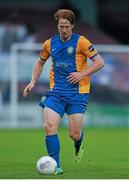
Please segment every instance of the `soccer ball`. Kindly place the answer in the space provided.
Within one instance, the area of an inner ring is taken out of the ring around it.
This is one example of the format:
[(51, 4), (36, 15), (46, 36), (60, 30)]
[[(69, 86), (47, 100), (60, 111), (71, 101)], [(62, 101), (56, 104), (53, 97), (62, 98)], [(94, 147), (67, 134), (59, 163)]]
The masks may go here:
[(56, 170), (57, 166), (57, 163), (56, 162), (52, 157), (48, 156), (44, 156), (40, 158), (37, 162), (36, 167), (37, 171), (41, 174), (46, 175), (54, 174)]

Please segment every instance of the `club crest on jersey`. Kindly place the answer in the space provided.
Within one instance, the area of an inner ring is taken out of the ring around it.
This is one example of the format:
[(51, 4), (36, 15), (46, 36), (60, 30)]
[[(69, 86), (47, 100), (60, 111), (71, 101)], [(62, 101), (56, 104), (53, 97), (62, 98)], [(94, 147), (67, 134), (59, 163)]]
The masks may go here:
[(73, 54), (74, 50), (74, 47), (71, 46), (67, 48), (68, 55), (69, 54)]

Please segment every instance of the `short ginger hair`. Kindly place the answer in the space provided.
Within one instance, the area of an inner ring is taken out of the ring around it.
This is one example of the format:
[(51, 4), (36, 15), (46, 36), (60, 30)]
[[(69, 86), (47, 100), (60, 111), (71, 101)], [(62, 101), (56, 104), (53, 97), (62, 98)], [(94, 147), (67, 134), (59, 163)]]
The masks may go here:
[(75, 15), (73, 11), (72, 10), (64, 9), (59, 9), (54, 15), (55, 19), (58, 25), (59, 19), (65, 19), (69, 20), (70, 24), (73, 25), (75, 21)]

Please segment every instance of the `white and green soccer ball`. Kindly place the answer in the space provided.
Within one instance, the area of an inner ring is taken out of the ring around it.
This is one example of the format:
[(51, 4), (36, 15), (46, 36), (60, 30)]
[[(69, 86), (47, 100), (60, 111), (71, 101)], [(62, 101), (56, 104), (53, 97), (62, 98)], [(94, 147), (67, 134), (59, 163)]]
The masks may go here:
[(55, 174), (57, 167), (57, 163), (56, 162), (52, 157), (48, 156), (44, 156), (42, 157), (37, 161), (36, 168), (39, 173), (43, 175), (46, 175)]

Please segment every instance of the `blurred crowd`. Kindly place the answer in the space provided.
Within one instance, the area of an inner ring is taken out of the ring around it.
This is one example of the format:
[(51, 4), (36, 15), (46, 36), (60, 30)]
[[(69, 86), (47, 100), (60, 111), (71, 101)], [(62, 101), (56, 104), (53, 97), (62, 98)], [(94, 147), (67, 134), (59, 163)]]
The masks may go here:
[[(10, 50), (11, 45), (15, 42), (42, 42), (48, 38), (49, 38), (57, 33), (57, 28), (53, 17), (54, 11), (36, 10), (31, 9), (29, 10), (22, 9), (18, 10), (14, 9), (0, 9), (0, 52), (9, 52)], [(119, 42), (112, 37), (106, 34), (102, 31), (100, 29), (96, 29), (92, 27), (81, 19), (82, 18), (77, 18), (77, 21), (75, 25), (75, 32), (81, 34), (85, 36), (93, 42), (97, 44), (105, 44), (103, 43), (110, 44), (116, 44)], [(77, 17), (79, 16), (77, 13)]]
[(0, 24), (0, 52), (4, 52), (6, 53), (10, 52), (11, 45), (16, 42), (25, 42), (27, 39), (28, 35), (28, 31), (26, 26), (22, 24), (14, 24), (10, 22), (4, 24)]

